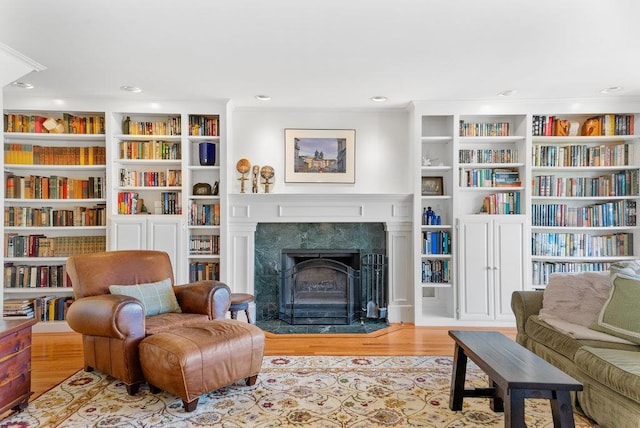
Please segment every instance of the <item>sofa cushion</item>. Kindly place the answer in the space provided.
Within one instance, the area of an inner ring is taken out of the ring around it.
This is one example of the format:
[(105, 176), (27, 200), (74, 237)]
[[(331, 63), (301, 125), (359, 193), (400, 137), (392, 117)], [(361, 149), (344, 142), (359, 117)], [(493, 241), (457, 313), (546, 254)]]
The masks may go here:
[(638, 302), (640, 302), (640, 279), (618, 273), (615, 273), (612, 279), (612, 288), (609, 297), (592, 326), (593, 329), (623, 338), (636, 343), (640, 344), (640, 313), (638, 310)]
[(534, 341), (540, 343), (571, 360), (573, 360), (577, 351), (584, 346), (590, 346), (596, 348), (607, 348), (640, 352), (640, 346), (634, 344), (616, 343), (608, 341), (582, 339), (578, 340), (548, 324), (547, 322), (540, 320), (538, 316), (531, 315), (525, 324), (525, 333)]
[(549, 282), (544, 291), (542, 308), (539, 315), (543, 321), (548, 317), (553, 317), (588, 327), (593, 323), (608, 297), (611, 286), (608, 271), (598, 272), (558, 273), (551, 274)]
[(130, 285), (112, 285), (108, 287), (111, 294), (117, 294), (124, 295), (136, 298), (142, 302), (145, 309), (145, 313), (146, 317), (169, 312), (181, 312), (181, 310), (174, 293), (170, 278), (161, 281), (150, 283)]
[(598, 382), (640, 404), (640, 352), (590, 347), (584, 347), (576, 352), (575, 361), (577, 367), (584, 373)]
[(577, 324), (572, 323), (556, 318), (549, 318), (545, 320), (545, 322), (561, 332), (575, 339), (581, 339), (601, 341), (605, 342), (622, 343), (632, 345), (634, 345), (634, 343), (625, 339), (602, 332)]
[(561, 332), (545, 322), (540, 320), (538, 316), (533, 315), (526, 321), (525, 328), (526, 332), (532, 340), (541, 343), (571, 360), (573, 360), (575, 353), (582, 345), (578, 340), (572, 338), (568, 335)]
[(145, 324), (145, 334), (148, 335), (156, 334), (161, 332), (173, 330), (177, 328), (199, 323), (205, 322), (209, 320), (208, 316), (204, 314), (180, 313), (164, 313), (155, 316), (147, 317)]

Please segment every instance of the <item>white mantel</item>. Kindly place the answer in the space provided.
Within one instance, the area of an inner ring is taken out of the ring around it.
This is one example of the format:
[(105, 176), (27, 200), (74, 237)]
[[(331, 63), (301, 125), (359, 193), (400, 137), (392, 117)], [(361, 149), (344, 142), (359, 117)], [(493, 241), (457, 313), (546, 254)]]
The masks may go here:
[(413, 196), (408, 194), (277, 194), (246, 194), (231, 194), (228, 198), (227, 217), (229, 256), (227, 283), (231, 285), (234, 292), (254, 293), (255, 230), (258, 223), (319, 223), (323, 222), (338, 223), (355, 223), (378, 222), (384, 224), (386, 233), (389, 268), (389, 287), (388, 318), (390, 322), (413, 322), (413, 278), (412, 234)]

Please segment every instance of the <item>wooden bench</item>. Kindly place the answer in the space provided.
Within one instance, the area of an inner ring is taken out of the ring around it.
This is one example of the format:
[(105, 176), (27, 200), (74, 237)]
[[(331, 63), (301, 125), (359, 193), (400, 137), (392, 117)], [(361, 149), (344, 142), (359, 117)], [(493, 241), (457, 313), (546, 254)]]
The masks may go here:
[[(549, 399), (551, 405), (554, 427), (574, 428), (573, 410), (569, 391), (579, 391), (583, 389), (582, 384), (522, 346), (498, 332), (484, 331), (449, 331), (449, 336), (455, 340), (454, 362), (449, 406), (452, 411), (462, 410), (464, 397), (480, 397), (491, 398), (491, 409), (497, 412), (504, 411), (505, 427), (525, 427), (524, 416), (524, 398), (542, 398)], [(481, 388), (465, 389), (465, 377), (468, 357), (489, 376), (489, 387)]]

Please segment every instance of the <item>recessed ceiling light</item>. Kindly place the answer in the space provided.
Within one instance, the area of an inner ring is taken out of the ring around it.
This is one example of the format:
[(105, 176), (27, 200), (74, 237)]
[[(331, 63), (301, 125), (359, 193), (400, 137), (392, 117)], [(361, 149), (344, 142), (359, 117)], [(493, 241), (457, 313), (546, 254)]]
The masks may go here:
[(134, 86), (125, 85), (120, 87), (121, 90), (134, 93), (138, 93), (142, 91), (141, 88)]
[(610, 87), (602, 89), (601, 90), (600, 92), (605, 94), (610, 93), (622, 91), (623, 88), (619, 86), (614, 86)]
[(18, 81), (14, 81), (12, 84), (13, 86), (24, 89), (33, 89), (34, 87), (33, 85), (25, 82)]
[(384, 102), (388, 100), (389, 99), (385, 96), (374, 96), (370, 98), (371, 101), (376, 102)]
[(271, 96), (262, 94), (264, 95), (256, 95), (255, 98), (260, 101), (267, 101), (271, 100)]
[(505, 90), (498, 93), (498, 96), (505, 97), (514, 95), (517, 91), (512, 89), (508, 90)]

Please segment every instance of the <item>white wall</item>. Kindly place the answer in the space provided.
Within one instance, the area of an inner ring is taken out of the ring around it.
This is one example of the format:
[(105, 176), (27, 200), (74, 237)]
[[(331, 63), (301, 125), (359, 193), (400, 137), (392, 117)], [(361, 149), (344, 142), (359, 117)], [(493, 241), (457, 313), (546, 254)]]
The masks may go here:
[[(272, 188), (272, 193), (370, 193), (405, 194), (413, 191), (411, 160), (411, 143), (409, 133), (409, 112), (404, 110), (367, 111), (363, 110), (295, 110), (237, 109), (231, 115), (231, 127), (232, 143), (229, 147), (228, 178), (229, 192), (236, 193), (240, 192), (239, 174), (235, 170), (236, 161), (245, 157), (254, 165), (271, 165), (275, 170), (275, 184)], [(331, 129), (356, 129), (355, 156), (356, 160), (354, 184), (284, 183), (285, 163), (284, 165), (284, 128)], [(245, 186), (247, 192), (251, 192), (249, 180)]]

